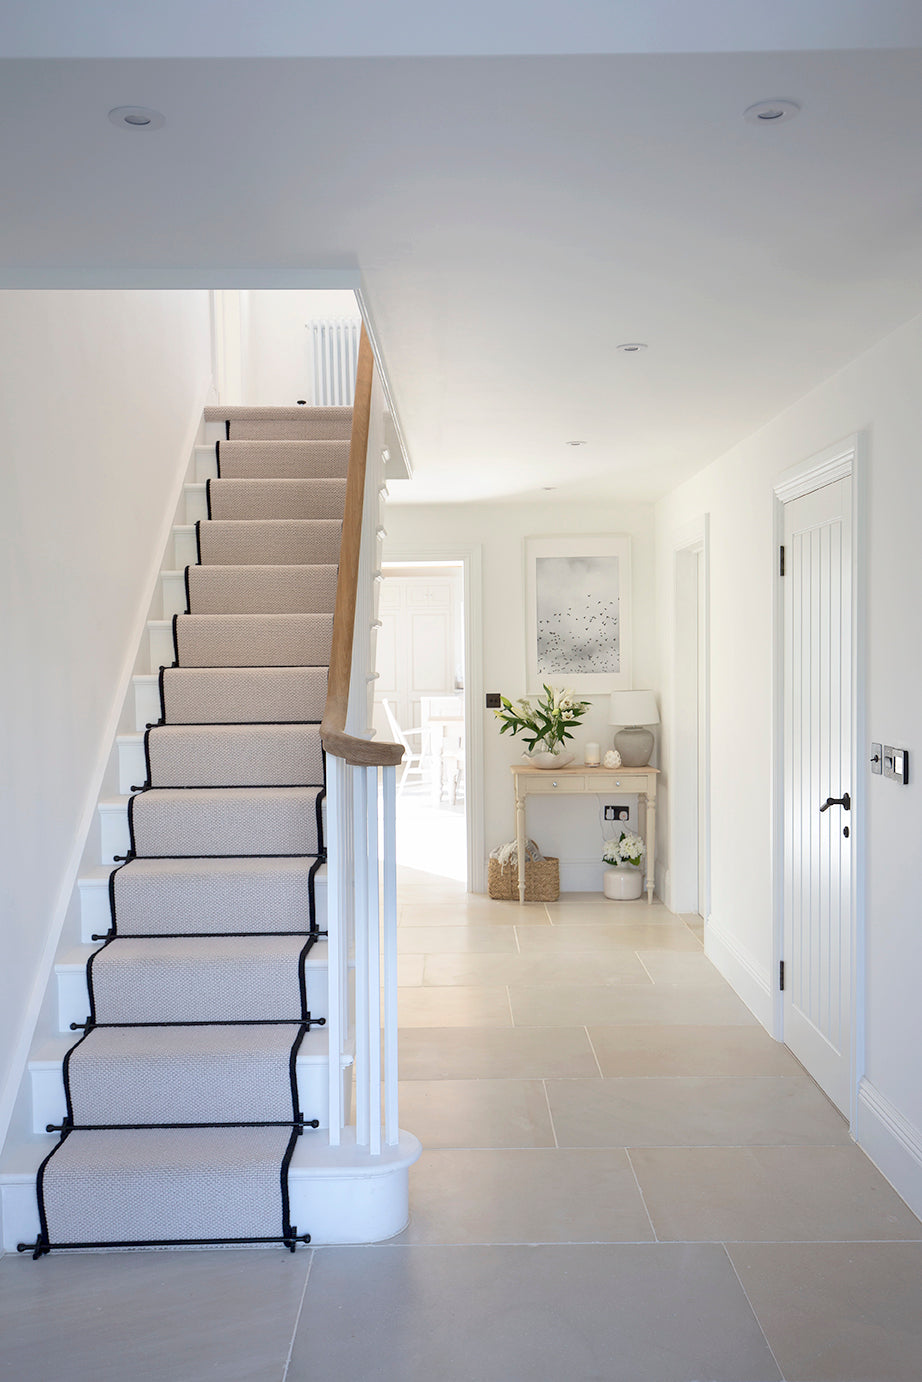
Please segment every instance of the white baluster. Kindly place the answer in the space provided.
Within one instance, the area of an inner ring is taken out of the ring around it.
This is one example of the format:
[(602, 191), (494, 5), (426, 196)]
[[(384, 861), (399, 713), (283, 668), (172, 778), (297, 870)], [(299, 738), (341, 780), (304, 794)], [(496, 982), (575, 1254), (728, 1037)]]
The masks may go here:
[(398, 1103), (398, 987), (396, 901), (396, 767), (383, 768), (383, 930), (384, 960), (384, 1041), (385, 1141), (388, 1146), (397, 1146), (399, 1139)]

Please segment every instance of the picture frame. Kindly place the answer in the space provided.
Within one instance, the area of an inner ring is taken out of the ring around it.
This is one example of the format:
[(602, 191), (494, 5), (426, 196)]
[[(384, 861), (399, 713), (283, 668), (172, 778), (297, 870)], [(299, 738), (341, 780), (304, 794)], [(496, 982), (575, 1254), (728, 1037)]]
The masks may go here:
[(627, 535), (567, 535), (526, 537), (524, 544), (526, 609), (526, 694), (539, 694), (544, 683), (567, 688), (579, 694), (603, 694), (616, 690), (632, 689), (631, 542)]

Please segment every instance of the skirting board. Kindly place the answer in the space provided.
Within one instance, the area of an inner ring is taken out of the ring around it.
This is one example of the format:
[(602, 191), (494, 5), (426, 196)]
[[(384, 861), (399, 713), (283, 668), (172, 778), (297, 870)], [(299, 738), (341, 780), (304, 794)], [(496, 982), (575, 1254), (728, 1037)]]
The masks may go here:
[(772, 997), (768, 974), (739, 942), (709, 915), (704, 928), (704, 946), (706, 955), (766, 1029), (772, 1031)]
[(861, 1079), (858, 1097), (857, 1142), (915, 1214), (922, 1219), (922, 1132), (914, 1126), (866, 1079)]

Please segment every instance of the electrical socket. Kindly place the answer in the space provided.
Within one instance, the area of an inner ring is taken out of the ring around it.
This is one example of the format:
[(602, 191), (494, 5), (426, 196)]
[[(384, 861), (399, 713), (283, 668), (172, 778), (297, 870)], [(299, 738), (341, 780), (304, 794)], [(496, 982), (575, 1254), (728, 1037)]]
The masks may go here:
[(603, 819), (608, 822), (621, 821), (628, 821), (630, 813), (628, 806), (605, 805), (603, 809), (604, 810)]

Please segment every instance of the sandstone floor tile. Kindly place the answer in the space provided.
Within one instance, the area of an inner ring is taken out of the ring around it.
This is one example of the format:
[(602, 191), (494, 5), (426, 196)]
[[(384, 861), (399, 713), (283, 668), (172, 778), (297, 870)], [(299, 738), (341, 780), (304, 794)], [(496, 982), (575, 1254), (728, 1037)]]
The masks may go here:
[(459, 1080), (405, 1081), (400, 1084), (400, 1125), (418, 1137), (424, 1148), (505, 1148), (553, 1147), (555, 1143), (543, 1083), (538, 1080), (506, 1080)]
[(574, 1077), (601, 1078), (585, 1028), (543, 1030), (539, 1028), (447, 1028), (407, 1028), (400, 1035), (399, 1067), (401, 1079), (478, 1079)]
[(400, 1027), (508, 1027), (512, 1026), (507, 990), (502, 987), (493, 988), (465, 987), (421, 987), (400, 989), (398, 999), (398, 1018)]
[(660, 1240), (745, 1242), (790, 1241), (922, 1240), (922, 1225), (858, 1147), (853, 1145), (824, 1147), (633, 1148), (629, 1154), (657, 1234)]
[(756, 1019), (742, 1001), (729, 989), (704, 989), (690, 990), (662, 985), (572, 986), (554, 988), (550, 1002), (547, 988), (510, 987), (509, 991), (515, 1025), (529, 1026), (638, 1024), (756, 1026)]
[(780, 1075), (803, 1076), (803, 1068), (784, 1045), (773, 1040), (762, 1027), (659, 1026), (651, 1025), (590, 1027), (589, 1035), (603, 1075), (607, 1077), (682, 1075)]
[(922, 1376), (922, 1243), (892, 1243), (804, 1244), (733, 1244), (727, 1248), (750, 1302), (785, 1376), (808, 1382), (915, 1382)]
[(598, 1080), (569, 1079), (548, 1081), (548, 1096), (559, 1146), (695, 1147), (706, 1146), (817, 1145), (826, 1147), (849, 1143), (848, 1125), (808, 1076), (793, 1077), (751, 1076), (622, 1078)]
[(409, 1228), (395, 1241), (413, 1244), (653, 1242), (653, 1232), (625, 1151), (536, 1149), (487, 1151), (428, 1151), (412, 1169), (410, 1190), (411, 1216)]

